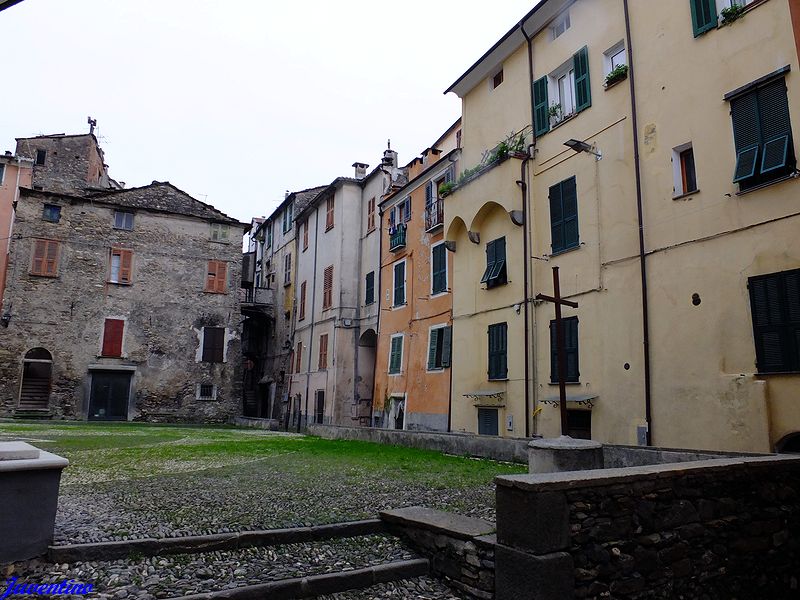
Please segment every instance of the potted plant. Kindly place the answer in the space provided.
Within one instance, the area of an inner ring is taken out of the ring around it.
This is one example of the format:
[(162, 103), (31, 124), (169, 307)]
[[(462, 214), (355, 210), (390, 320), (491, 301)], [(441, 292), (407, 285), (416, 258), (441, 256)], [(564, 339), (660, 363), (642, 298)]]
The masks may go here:
[(729, 25), (741, 17), (745, 11), (746, 6), (737, 2), (732, 2), (730, 7), (723, 8), (720, 12), (722, 26)]
[(456, 184), (452, 181), (448, 181), (440, 185), (438, 189), (438, 193), (440, 198), (444, 198), (450, 194), (454, 189)]
[(620, 81), (624, 80), (627, 76), (629, 68), (627, 64), (621, 64), (616, 67), (610, 72), (608, 74), (605, 79), (605, 87), (608, 87)]
[(560, 103), (554, 103), (549, 107), (548, 112), (549, 116), (557, 123), (561, 121), (563, 116), (562, 113), (562, 108)]

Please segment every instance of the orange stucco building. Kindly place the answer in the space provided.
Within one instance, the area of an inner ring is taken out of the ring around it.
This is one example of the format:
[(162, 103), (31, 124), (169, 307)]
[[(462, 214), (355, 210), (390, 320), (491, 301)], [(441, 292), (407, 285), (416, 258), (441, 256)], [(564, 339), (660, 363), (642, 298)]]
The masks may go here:
[(445, 247), (443, 231), (444, 217), (442, 196), (455, 178), (460, 142), (460, 119), (429, 148), (407, 165), (408, 180), (380, 203), (381, 235), (380, 269), (376, 290), (380, 309), (375, 378), (373, 421), (374, 426), (396, 429), (444, 431), (449, 430), (450, 372), (452, 309), (451, 281), (452, 255)]
[(0, 308), (2, 308), (7, 273), (8, 257), (13, 229), (14, 203), (17, 199), (18, 187), (31, 187), (32, 169), (32, 160), (13, 155), (9, 151), (0, 157)]

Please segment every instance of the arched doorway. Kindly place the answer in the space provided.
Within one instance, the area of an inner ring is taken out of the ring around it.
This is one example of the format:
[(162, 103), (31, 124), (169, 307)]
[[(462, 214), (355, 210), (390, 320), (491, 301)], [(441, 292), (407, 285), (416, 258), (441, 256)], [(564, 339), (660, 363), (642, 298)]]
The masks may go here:
[(377, 332), (371, 328), (364, 331), (359, 337), (357, 350), (358, 354), (358, 389), (359, 401), (354, 406), (353, 420), (360, 426), (371, 426), (372, 412), (375, 356), (377, 345)]
[(19, 411), (37, 411), (48, 410), (52, 372), (52, 356), (49, 351), (43, 348), (37, 347), (28, 351), (23, 358), (23, 368), (18, 407)]
[(785, 436), (777, 443), (775, 448), (778, 453), (800, 453), (800, 432), (795, 432)]

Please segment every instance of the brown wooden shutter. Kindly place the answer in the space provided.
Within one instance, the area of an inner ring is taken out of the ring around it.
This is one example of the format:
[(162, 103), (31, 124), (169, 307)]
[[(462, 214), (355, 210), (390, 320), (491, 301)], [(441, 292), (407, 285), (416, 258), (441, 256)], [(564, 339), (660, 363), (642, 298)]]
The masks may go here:
[(327, 369), (328, 340), (328, 335), (323, 333), (320, 337), (319, 346), (319, 350), (318, 369)]
[(372, 231), (375, 227), (375, 198), (373, 198), (368, 201), (368, 231)]
[(122, 353), (122, 341), (124, 329), (124, 320), (118, 319), (105, 319), (102, 348), (102, 356), (111, 357), (120, 357)]
[(34, 240), (33, 254), (30, 273), (35, 275), (52, 276), (56, 276), (58, 268), (59, 246), (59, 242), (55, 240)]
[(302, 363), (302, 342), (298, 342), (297, 346), (296, 357), (296, 365), (295, 372), (300, 374)]
[(323, 294), (323, 309), (331, 308), (332, 302), (333, 271), (333, 265), (327, 266), (324, 271)]
[(121, 255), (120, 264), (120, 283), (132, 283), (132, 269), (133, 251), (124, 249), (120, 251)]
[(217, 268), (216, 289), (215, 291), (219, 293), (225, 293), (227, 288), (227, 263), (222, 261), (217, 261)]
[(306, 250), (308, 248), (309, 238), (309, 224), (307, 219), (304, 223), (303, 234), (303, 250)]
[(55, 276), (57, 274), (58, 258), (58, 241), (49, 240), (47, 243), (47, 248), (45, 260), (45, 275)]
[(300, 289), (300, 297), (299, 316), (299, 320), (303, 320), (305, 317), (306, 290), (307, 281), (302, 281)]
[(40, 275), (44, 274), (44, 265), (47, 246), (47, 240), (34, 240), (34, 247), (32, 264), (31, 269), (31, 273)]
[(326, 230), (333, 228), (334, 224), (334, 198), (330, 197), (327, 201), (327, 207), (326, 205), (327, 210), (326, 217)]
[(222, 363), (224, 359), (225, 333), (225, 328), (221, 327), (203, 327), (203, 349), (202, 358), (203, 362)]
[(207, 267), (207, 274), (206, 283), (204, 291), (209, 292), (214, 292), (216, 288), (217, 266), (217, 262), (209, 259)]

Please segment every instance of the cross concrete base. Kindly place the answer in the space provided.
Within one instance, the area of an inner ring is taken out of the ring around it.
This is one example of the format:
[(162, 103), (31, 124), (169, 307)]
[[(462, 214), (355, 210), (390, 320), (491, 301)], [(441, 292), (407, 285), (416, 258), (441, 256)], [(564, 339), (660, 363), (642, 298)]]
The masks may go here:
[(575, 439), (565, 435), (557, 438), (544, 438), (531, 441), (528, 445), (529, 459), (529, 473), (547, 473), (599, 469), (603, 469), (603, 455), (602, 444), (593, 440)]

